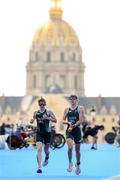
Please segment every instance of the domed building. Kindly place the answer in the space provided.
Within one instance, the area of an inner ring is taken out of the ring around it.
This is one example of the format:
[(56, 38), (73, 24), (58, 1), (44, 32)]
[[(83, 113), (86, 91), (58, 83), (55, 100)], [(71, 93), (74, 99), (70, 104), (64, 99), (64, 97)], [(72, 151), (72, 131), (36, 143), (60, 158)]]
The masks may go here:
[(75, 93), (80, 96), (85, 96), (84, 81), (84, 74), (85, 66), (82, 60), (82, 50), (76, 33), (72, 27), (68, 23), (61, 18), (63, 13), (62, 8), (58, 6), (58, 0), (54, 0), (54, 6), (50, 8), (49, 13), (50, 19), (42, 26), (36, 31), (33, 38), (31, 47), (29, 53), (29, 61), (26, 67), (27, 73), (27, 77), (26, 94), (29, 95), (37, 96), (41, 93), (61, 93), (68, 94)]

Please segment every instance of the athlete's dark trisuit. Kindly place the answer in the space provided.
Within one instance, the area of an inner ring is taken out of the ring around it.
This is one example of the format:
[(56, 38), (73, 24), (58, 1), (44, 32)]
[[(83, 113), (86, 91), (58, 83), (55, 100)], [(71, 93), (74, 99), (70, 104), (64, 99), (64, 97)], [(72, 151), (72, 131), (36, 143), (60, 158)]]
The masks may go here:
[(41, 142), (45, 144), (48, 143), (50, 143), (51, 135), (51, 130), (49, 124), (50, 126), (50, 121), (46, 119), (47, 120), (44, 120), (42, 119), (44, 114), (47, 114), (45, 115), (49, 116), (47, 111), (46, 108), (44, 112), (42, 112), (39, 110), (34, 113), (34, 119), (36, 119), (37, 123), (37, 129), (36, 138), (36, 142)]
[[(81, 133), (80, 126), (76, 126), (76, 127), (72, 129), (73, 130), (69, 132), (67, 127), (66, 134), (66, 138), (70, 138), (74, 140), (76, 144), (79, 144), (81, 140)], [(68, 123), (69, 121), (72, 125), (75, 124), (78, 120), (79, 122), (79, 116), (78, 107), (77, 107), (74, 109), (69, 108), (68, 112), (66, 116)]]

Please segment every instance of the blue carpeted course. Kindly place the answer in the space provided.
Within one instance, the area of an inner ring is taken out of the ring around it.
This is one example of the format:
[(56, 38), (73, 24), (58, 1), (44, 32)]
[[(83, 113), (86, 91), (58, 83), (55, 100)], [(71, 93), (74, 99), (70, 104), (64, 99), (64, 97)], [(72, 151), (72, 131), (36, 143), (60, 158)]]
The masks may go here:
[[(41, 174), (37, 174), (36, 172), (37, 168), (36, 155), (36, 151), (37, 150), (32, 147), (14, 150), (0, 150), (0, 180), (39, 180), (37, 179), (44, 180), (69, 180), (67, 179), (75, 180), (79, 179), (80, 180), (103, 180), (109, 177), (114, 176), (120, 174), (120, 148), (118, 148), (114, 145), (102, 144), (98, 145), (98, 150), (92, 150), (90, 149), (91, 145), (89, 144), (82, 144), (81, 147), (81, 173), (80, 175), (76, 175), (74, 171), (72, 173), (68, 173), (66, 170), (68, 165), (67, 152), (67, 146), (65, 145), (62, 149), (58, 149), (54, 150), (50, 149), (50, 157), (49, 164), (45, 167), (43, 167), (43, 173)], [(73, 157), (74, 157), (75, 157), (75, 153), (73, 153)], [(75, 159), (73, 158), (73, 162), (75, 163)], [(44, 153), (43, 156), (44, 158)]]

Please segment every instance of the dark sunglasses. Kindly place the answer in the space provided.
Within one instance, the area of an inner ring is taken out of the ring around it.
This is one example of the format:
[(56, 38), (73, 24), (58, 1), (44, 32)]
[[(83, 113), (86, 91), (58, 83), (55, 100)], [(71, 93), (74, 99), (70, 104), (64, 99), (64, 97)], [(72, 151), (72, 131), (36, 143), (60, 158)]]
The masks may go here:
[(69, 98), (69, 100), (77, 100), (78, 99), (76, 95), (71, 95)]
[(69, 98), (69, 100), (78, 100), (75, 98)]
[(39, 103), (39, 106), (45, 106), (45, 103)]

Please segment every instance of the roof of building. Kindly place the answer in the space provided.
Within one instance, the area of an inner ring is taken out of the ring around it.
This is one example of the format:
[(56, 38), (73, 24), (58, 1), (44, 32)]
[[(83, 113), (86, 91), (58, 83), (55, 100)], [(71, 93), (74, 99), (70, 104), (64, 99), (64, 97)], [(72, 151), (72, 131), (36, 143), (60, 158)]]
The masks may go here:
[[(85, 108), (86, 113), (89, 113), (92, 107), (94, 106), (96, 110), (96, 112), (101, 114), (103, 113), (107, 114), (111, 113), (119, 113), (120, 111), (120, 97), (79, 97), (79, 104), (84, 106)], [(13, 113), (21, 111), (26, 111), (30, 106), (36, 98), (39, 98), (36, 96), (1, 96), (0, 99), (0, 113), (5, 113), (9, 112)], [(66, 97), (67, 99), (69, 98), (67, 97)]]

